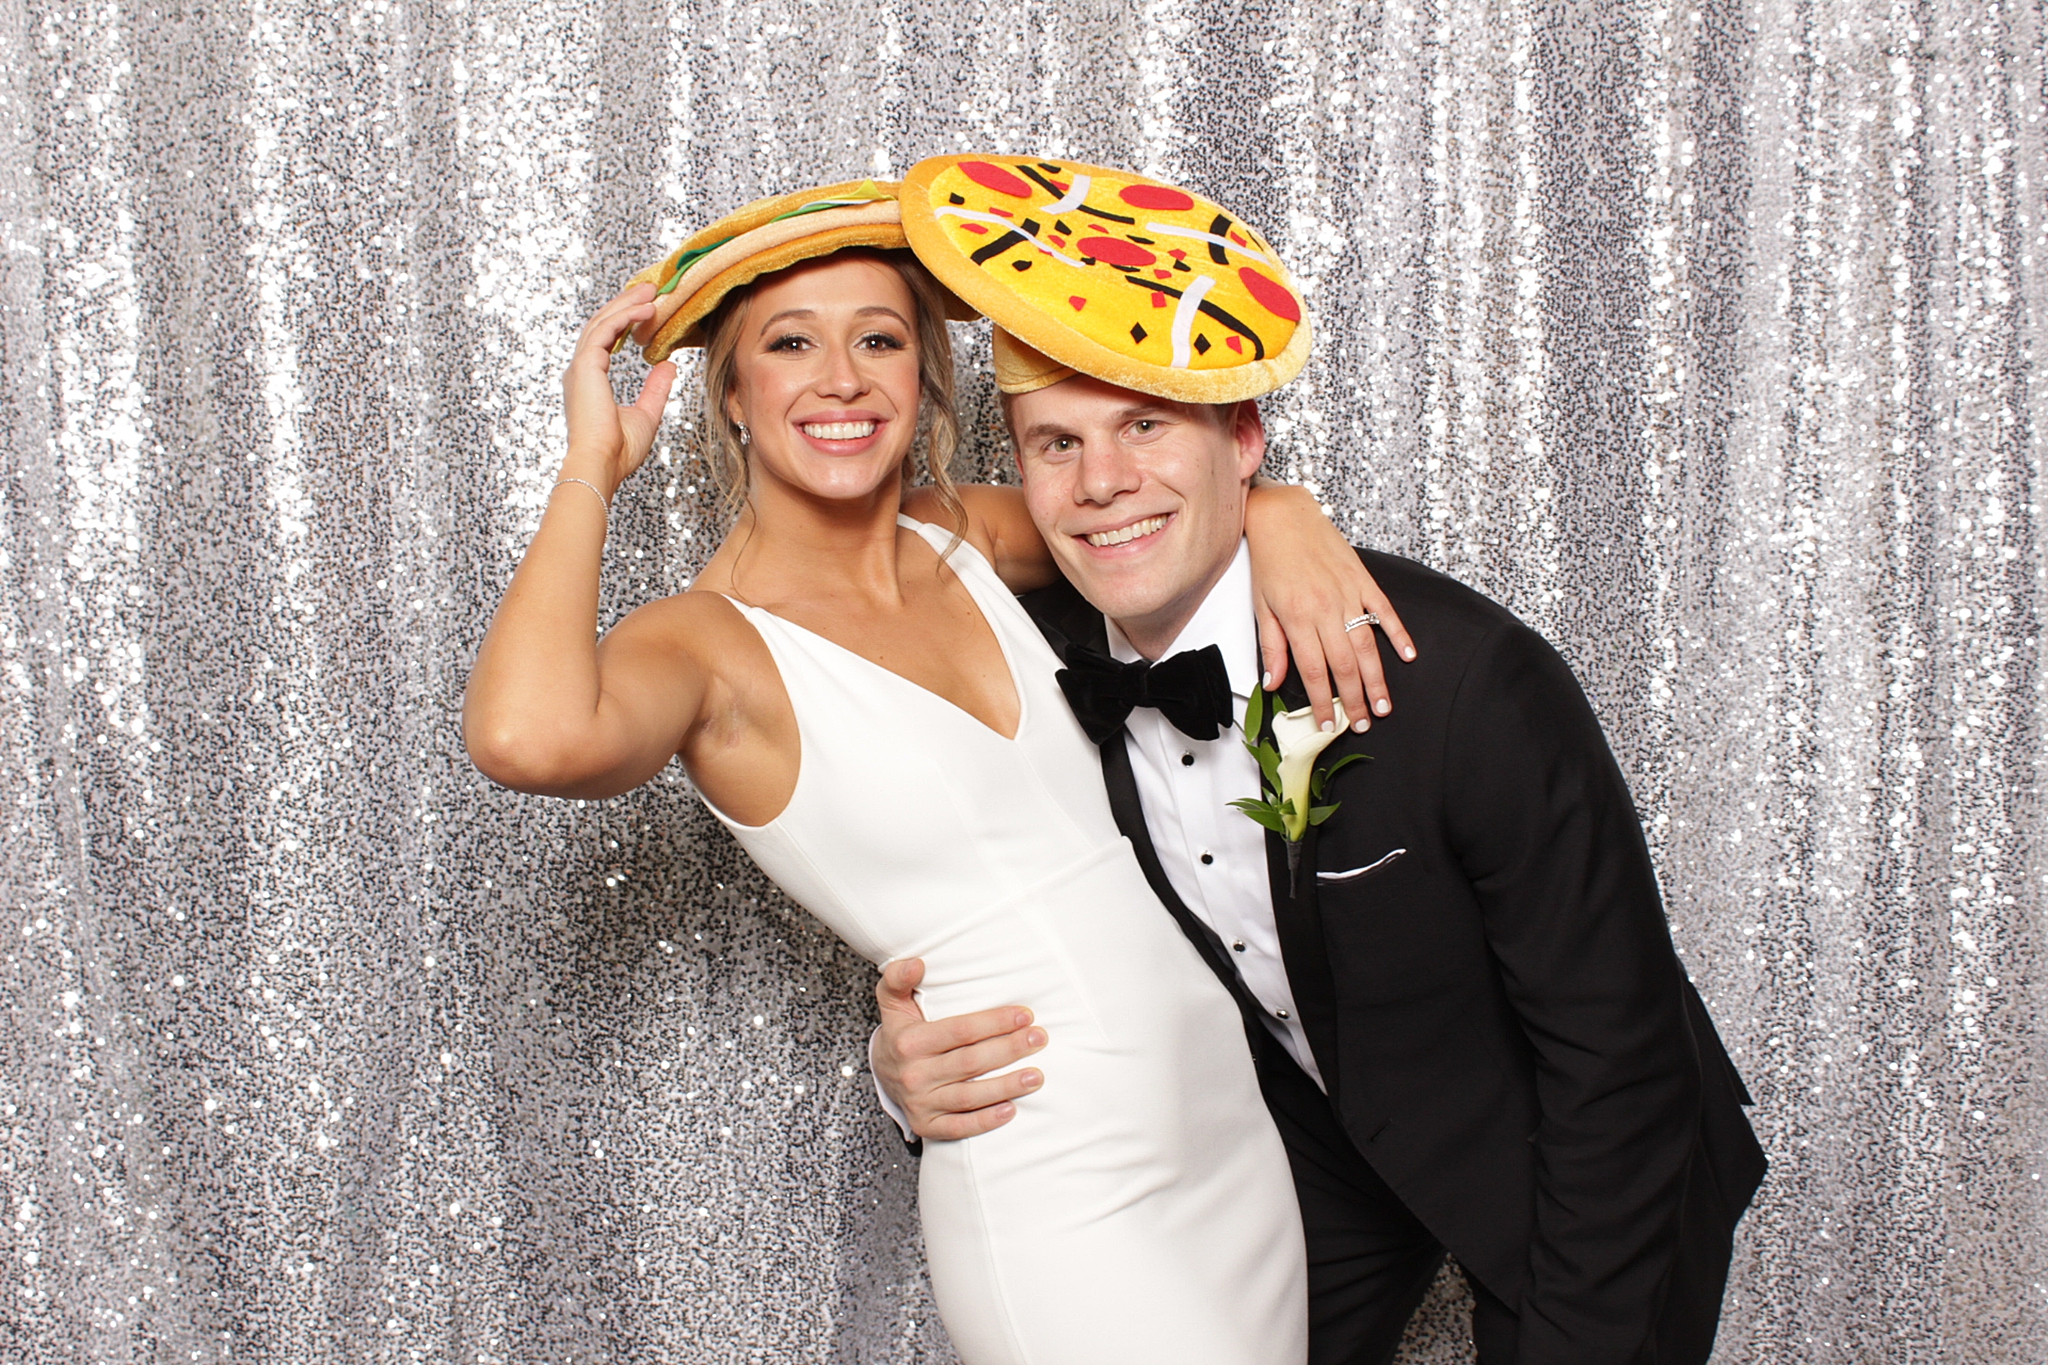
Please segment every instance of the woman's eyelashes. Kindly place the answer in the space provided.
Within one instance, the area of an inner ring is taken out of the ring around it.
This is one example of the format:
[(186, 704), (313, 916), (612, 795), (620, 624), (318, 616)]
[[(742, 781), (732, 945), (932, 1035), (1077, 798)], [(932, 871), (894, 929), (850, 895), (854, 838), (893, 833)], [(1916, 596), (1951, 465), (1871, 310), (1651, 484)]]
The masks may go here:
[[(887, 353), (901, 351), (907, 348), (908, 342), (905, 338), (886, 331), (875, 331), (862, 334), (852, 344), (855, 350), (870, 353)], [(819, 342), (809, 334), (794, 331), (772, 335), (764, 343), (764, 350), (773, 353), (799, 353), (817, 348)]]

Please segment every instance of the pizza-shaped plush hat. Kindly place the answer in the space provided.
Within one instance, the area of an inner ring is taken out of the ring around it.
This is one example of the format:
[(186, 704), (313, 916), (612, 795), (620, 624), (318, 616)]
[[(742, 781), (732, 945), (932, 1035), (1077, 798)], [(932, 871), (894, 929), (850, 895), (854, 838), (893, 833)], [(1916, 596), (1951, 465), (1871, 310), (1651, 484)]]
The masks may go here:
[[(636, 274), (628, 283), (653, 282), (658, 288), (655, 317), (633, 331), (649, 364), (661, 361), (678, 348), (705, 344), (702, 322), (728, 294), (760, 276), (850, 247), (904, 250), (907, 245), (898, 205), (898, 183), (867, 180), (837, 184), (757, 200), (701, 229), (660, 262)], [(964, 321), (976, 315), (962, 305), (948, 314)]]
[(1309, 352), (1311, 331), (1299, 289), (1264, 237), (1219, 206), (1183, 189), (1136, 173), (1076, 163), (992, 155), (953, 155), (926, 159), (912, 168), (899, 190), (903, 227), (911, 247), (942, 284), (995, 322), (998, 384), (1008, 393), (1027, 392), (1078, 372), (1137, 391), (1188, 402), (1233, 402), (1267, 393), (1299, 374)]

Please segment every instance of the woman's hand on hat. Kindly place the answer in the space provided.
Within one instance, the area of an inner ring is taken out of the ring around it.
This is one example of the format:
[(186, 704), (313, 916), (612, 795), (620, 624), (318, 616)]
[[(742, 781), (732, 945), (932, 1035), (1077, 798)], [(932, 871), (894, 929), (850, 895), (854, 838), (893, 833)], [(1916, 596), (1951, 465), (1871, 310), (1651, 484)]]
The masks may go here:
[(649, 369), (636, 400), (628, 406), (617, 403), (610, 372), (613, 349), (632, 328), (654, 316), (656, 294), (653, 284), (635, 284), (599, 308), (586, 324), (562, 378), (569, 451), (562, 473), (601, 482), (608, 496), (643, 463), (650, 451), (678, 370), (666, 360)]

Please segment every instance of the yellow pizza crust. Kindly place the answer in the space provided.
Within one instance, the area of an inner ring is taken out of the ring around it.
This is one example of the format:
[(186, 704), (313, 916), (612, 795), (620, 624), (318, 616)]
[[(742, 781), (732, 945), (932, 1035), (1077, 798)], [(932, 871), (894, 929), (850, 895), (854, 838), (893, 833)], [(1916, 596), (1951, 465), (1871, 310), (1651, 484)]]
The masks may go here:
[(1232, 402), (1265, 394), (1298, 375), (1309, 354), (1312, 330), (1299, 288), (1262, 236), (1210, 201), (1149, 177), (1090, 165), (994, 155), (953, 155), (927, 159), (911, 169), (900, 190), (903, 228), (911, 248), (941, 282), (1016, 338), (1061, 366), (1138, 391), (1189, 402)]

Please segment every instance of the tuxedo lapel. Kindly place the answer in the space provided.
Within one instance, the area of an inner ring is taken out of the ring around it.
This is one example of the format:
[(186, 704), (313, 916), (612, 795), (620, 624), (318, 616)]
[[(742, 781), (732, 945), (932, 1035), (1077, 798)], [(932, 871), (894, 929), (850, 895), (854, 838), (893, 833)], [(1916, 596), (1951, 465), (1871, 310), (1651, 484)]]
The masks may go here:
[[(1304, 833), (1297, 872), (1290, 876), (1285, 837), (1269, 830), (1266, 841), (1270, 890), (1283, 961), (1299, 1019), (1333, 1102), (1337, 1099), (1338, 1078), (1336, 989), (1319, 909), (1316, 870), (1320, 827), (1310, 826)], [(1306, 694), (1291, 672), (1281, 689), (1280, 698), (1290, 710), (1307, 704)], [(1347, 735), (1326, 749), (1321, 767), (1336, 761), (1357, 737)], [(1341, 808), (1331, 819), (1343, 818)]]

